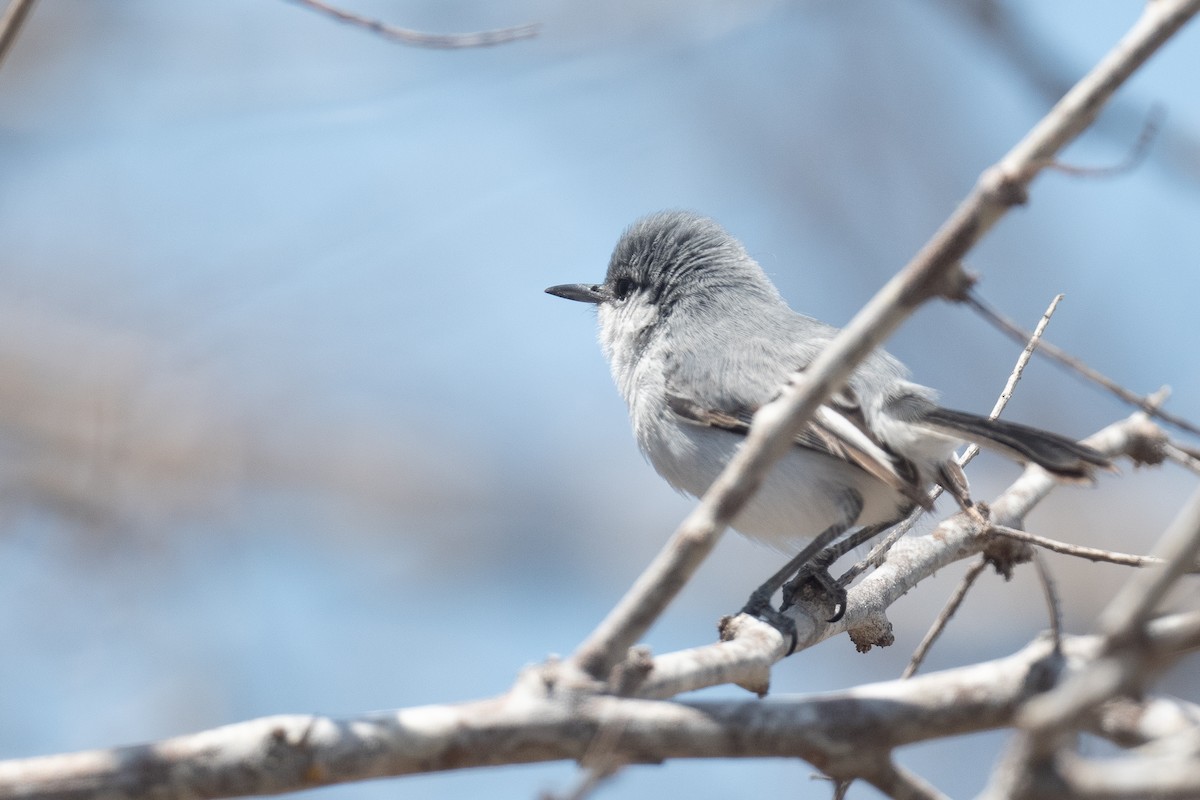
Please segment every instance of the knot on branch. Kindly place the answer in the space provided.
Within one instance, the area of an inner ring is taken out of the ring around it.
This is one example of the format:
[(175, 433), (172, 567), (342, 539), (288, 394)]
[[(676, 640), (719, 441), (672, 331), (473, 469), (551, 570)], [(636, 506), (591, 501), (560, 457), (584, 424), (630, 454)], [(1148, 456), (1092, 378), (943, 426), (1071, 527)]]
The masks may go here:
[(868, 653), (873, 646), (883, 647), (891, 646), (895, 641), (893, 626), (883, 613), (868, 615), (863, 621), (850, 628), (847, 632), (856, 649), (860, 653)]
[(654, 661), (650, 647), (643, 645), (637, 645), (629, 649), (625, 659), (614, 668), (609, 680), (609, 689), (612, 694), (622, 697), (633, 696), (649, 676), (654, 668)]
[(1014, 539), (997, 535), (991, 534), (982, 552), (985, 559), (995, 570), (1000, 575), (1007, 581), (1011, 580), (1016, 566), (1031, 561), (1035, 550), (1030, 544)]
[(1036, 172), (1038, 162), (1034, 162), (1022, 169), (1012, 171), (1000, 163), (983, 172), (979, 180), (979, 188), (987, 203), (1005, 207), (1023, 205), (1028, 202), (1027, 184)]
[(932, 287), (937, 295), (948, 301), (958, 303), (965, 302), (968, 298), (971, 290), (979, 280), (978, 274), (965, 268), (963, 263), (959, 262), (950, 270), (941, 273), (939, 283)]
[(1130, 420), (1129, 438), (1126, 449), (1126, 454), (1133, 462), (1135, 466), (1158, 466), (1167, 458), (1167, 448), (1169, 440), (1165, 432), (1144, 415), (1138, 415)]

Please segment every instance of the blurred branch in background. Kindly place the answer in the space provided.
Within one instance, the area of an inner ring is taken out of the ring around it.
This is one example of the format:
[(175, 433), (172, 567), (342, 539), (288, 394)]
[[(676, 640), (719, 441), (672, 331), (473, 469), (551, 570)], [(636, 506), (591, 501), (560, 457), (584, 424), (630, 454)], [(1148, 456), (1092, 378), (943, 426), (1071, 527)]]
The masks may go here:
[(432, 34), (396, 26), (349, 12), (319, 0), (289, 0), (292, 2), (328, 16), (341, 22), (366, 29), (390, 39), (413, 46), (440, 49), (454, 49), (492, 46), (534, 37), (540, 32), (540, 24), (534, 23), (511, 27), (476, 32), (453, 34)]
[(0, 20), (0, 66), (4, 60), (16, 39), (25, 20), (34, 5), (35, 0), (10, 0)]
[[(1082, 69), (1061, 55), (1062, 49), (1041, 35), (1036, 27), (1025, 23), (1020, 14), (1006, 3), (995, 0), (939, 0), (938, 4), (948, 16), (956, 17), (1004, 57), (1047, 102), (1056, 102), (1074, 83)], [(1161, 146), (1155, 149), (1156, 156), (1165, 163), (1167, 173), (1185, 177), (1193, 186), (1200, 185), (1200, 135), (1195, 131), (1168, 124), (1162, 127)], [(1129, 131), (1144, 127), (1147, 111), (1127, 99), (1113, 104), (1100, 128), (1113, 138), (1127, 137)], [(1151, 114), (1160, 116), (1160, 110), (1152, 109)]]
[(0, 452), (0, 476), (9, 511), (27, 504), (83, 521), (88, 534), (130, 535), (195, 516), (219, 515), (239, 493), (254, 488), (282, 488), (303, 493), (309, 501), (340, 500), (361, 511), (432, 510), (464, 502), (479, 502), (467, 471), (438, 466), (447, 459), (431, 457), (432, 448), (401, 430), (347, 416), (315, 427), (296, 414), (275, 414), (268, 425), (238, 396), (238, 388), (216, 369), (191, 366), (151, 339), (83, 323), (51, 311), (0, 301)]

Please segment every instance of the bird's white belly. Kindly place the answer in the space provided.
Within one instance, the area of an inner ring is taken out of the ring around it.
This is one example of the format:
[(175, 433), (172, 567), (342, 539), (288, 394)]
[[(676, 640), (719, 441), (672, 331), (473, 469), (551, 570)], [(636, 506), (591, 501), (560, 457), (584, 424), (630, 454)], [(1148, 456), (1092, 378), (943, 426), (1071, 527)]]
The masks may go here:
[[(744, 535), (784, 551), (794, 551), (829, 527), (844, 521), (848, 512), (844, 486), (853, 487), (861, 496), (863, 508), (854, 524), (868, 525), (897, 519), (906, 501), (901, 495), (860, 469), (837, 459), (805, 448), (794, 447), (770, 472), (750, 502), (733, 520), (732, 527)], [(745, 440), (743, 436), (719, 429), (672, 421), (659, 421), (662, 426), (674, 426), (674, 432), (656, 425), (639, 437), (642, 448), (657, 471), (675, 488), (698, 497), (706, 491)]]

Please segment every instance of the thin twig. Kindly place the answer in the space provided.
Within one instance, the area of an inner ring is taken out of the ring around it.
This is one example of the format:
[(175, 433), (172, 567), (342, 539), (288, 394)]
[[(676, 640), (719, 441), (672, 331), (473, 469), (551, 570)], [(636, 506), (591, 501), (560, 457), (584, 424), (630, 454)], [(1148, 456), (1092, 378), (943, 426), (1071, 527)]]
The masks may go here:
[(917, 647), (901, 676), (902, 680), (908, 678), (917, 672), (928, 653), (962, 603), (974, 582), (987, 566), (987, 558), (981, 558), (972, 564), (964, 575), (959, 585)]
[(1019, 381), (1032, 355), (1041, 342), (1043, 334), (1064, 295), (1060, 293), (1053, 298), (1046, 310), (1035, 327), (1034, 331), (1027, 341), (1002, 392), (989, 416), (993, 419), (998, 418), (1001, 413), (1011, 399), (1016, 385)]
[(1034, 550), (1032, 559), (1039, 576), (1047, 606), (1053, 645), (1054, 655), (1061, 655), (1062, 649), (1062, 619), (1061, 604), (1051, 575), (1043, 559), (1038, 552)]
[(35, 0), (10, 0), (0, 21), (0, 64), (2, 64), (34, 4)]
[[(1144, 567), (1164, 564), (1163, 559), (1152, 556), (1131, 554), (1072, 544), (1030, 533), (1026, 531), (1001, 525), (989, 524), (988, 532), (1024, 542), (1055, 552), (1085, 559), (1095, 562), (1103, 562), (1132, 567)], [(1200, 574), (1200, 565), (1194, 565), (1185, 571), (1190, 574)]]
[(1140, 165), (1145, 159), (1149, 152), (1151, 144), (1159, 132), (1166, 110), (1162, 105), (1154, 104), (1147, 114), (1140, 134), (1122, 161), (1113, 165), (1101, 167), (1091, 167), (1069, 164), (1055, 160), (1045, 165), (1045, 169), (1050, 169), (1077, 177), (1111, 177), (1131, 171)]
[(341, 22), (369, 30), (387, 38), (414, 46), (441, 49), (451, 49), (494, 46), (537, 36), (540, 31), (540, 24), (535, 23), (512, 27), (475, 32), (452, 34), (431, 34), (388, 24), (378, 20), (365, 17), (337, 8), (319, 0), (289, 0), (292, 2), (326, 15)]
[[(1033, 353), (1039, 345), (1047, 325), (1064, 296), (1060, 293), (1054, 297), (1037, 324), (1032, 334), (1028, 336), (1024, 347), (1008, 379), (989, 416), (990, 419), (997, 419), (1012, 398), (1016, 385), (1019, 381)], [(959, 459), (960, 467), (965, 467), (980, 451), (979, 445), (972, 443)]]
[[(1054, 361), (1102, 387), (1124, 401), (1167, 423), (1193, 434), (1200, 435), (1200, 427), (1187, 420), (1164, 411), (1149, 398), (1141, 396), (1121, 386), (1072, 355), (1048, 342), (1042, 342), (1040, 348), (1043, 353)], [(1017, 324), (986, 304), (973, 290), (965, 295), (965, 301), (991, 323), (1014, 339), (1025, 340), (1028, 336)]]

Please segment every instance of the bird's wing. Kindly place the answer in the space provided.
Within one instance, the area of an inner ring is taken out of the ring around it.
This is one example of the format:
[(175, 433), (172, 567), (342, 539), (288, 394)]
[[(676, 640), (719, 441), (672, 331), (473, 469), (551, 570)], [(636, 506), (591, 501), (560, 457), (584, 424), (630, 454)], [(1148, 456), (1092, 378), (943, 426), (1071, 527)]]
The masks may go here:
[[(917, 472), (911, 463), (889, 451), (872, 436), (856, 396), (849, 387), (845, 387), (821, 406), (795, 438), (796, 445), (853, 464), (926, 509), (931, 508), (930, 500), (918, 482)], [(678, 394), (668, 391), (667, 399), (668, 407), (681, 420), (691, 424), (722, 429), (741, 435), (747, 434), (757, 406), (746, 404), (733, 404), (727, 408), (714, 408)]]

